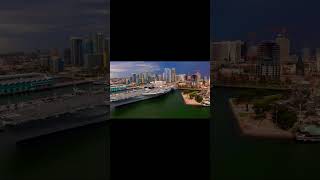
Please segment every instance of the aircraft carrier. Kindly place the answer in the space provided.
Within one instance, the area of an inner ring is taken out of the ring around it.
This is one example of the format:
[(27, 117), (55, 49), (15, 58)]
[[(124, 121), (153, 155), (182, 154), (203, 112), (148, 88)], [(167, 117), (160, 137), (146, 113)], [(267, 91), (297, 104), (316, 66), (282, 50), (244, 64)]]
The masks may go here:
[(126, 91), (118, 93), (114, 93), (110, 95), (110, 108), (112, 109), (116, 107), (124, 105), (133, 103), (144, 100), (157, 97), (165, 94), (176, 88), (173, 86), (169, 86), (167, 87), (161, 87), (150, 89), (149, 88), (134, 90)]
[(2, 129), (6, 126), (16, 126), (28, 122), (36, 120), (43, 120), (68, 114), (73, 114), (78, 113), (87, 109), (93, 109), (99, 107), (103, 107), (107, 109), (109, 104), (106, 100), (106, 95), (105, 91), (100, 90), (98, 91), (90, 92), (75, 90), (75, 92), (71, 94), (65, 94), (60, 96), (43, 98), (30, 101), (27, 101), (14, 104), (9, 104), (0, 106), (0, 125)]

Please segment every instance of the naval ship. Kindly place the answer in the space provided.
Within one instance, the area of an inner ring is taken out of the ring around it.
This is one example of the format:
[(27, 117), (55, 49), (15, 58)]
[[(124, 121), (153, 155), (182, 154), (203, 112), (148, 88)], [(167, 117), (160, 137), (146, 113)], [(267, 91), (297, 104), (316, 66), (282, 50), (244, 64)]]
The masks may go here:
[(140, 101), (160, 96), (165, 94), (176, 88), (173, 86), (167, 86), (165, 87), (161, 87), (149, 88), (149, 87), (144, 89), (134, 90), (124, 92), (116, 94), (112, 94), (110, 95), (110, 99), (111, 105), (110, 103), (111, 108)]

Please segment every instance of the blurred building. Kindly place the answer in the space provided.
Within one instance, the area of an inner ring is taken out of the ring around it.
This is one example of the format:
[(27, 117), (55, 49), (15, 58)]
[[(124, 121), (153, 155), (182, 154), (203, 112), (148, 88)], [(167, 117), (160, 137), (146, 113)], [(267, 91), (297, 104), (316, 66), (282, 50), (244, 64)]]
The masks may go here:
[(287, 62), (289, 60), (290, 50), (290, 42), (288, 38), (281, 34), (278, 34), (277, 38), (276, 36), (276, 42), (279, 46), (280, 50), (280, 63)]
[(280, 48), (278, 44), (272, 41), (263, 41), (258, 45), (257, 54), (257, 63), (256, 74), (261, 80), (261, 78), (266, 79), (271, 79), (275, 80), (276, 79), (280, 79)]
[(83, 39), (78, 37), (72, 37), (71, 40), (71, 61), (72, 65), (77, 66), (82, 66), (84, 63), (84, 56), (83, 43)]

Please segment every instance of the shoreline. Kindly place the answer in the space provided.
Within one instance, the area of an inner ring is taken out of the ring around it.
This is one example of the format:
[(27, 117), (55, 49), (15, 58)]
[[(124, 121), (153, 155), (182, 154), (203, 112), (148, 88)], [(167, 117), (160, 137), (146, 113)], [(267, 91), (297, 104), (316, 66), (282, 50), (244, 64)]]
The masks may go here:
[(229, 101), (229, 105), (238, 125), (241, 134), (247, 136), (262, 138), (266, 138), (279, 139), (293, 140), (295, 139), (295, 135), (287, 131), (280, 131), (276, 129), (270, 129), (264, 128), (266, 129), (261, 128), (253, 127), (253, 125), (248, 123), (242, 122), (238, 112), (236, 112), (234, 102), (233, 103), (234, 98), (230, 98)]
[(202, 106), (202, 104), (197, 102), (193, 99), (189, 99), (187, 96), (190, 94), (183, 94), (183, 92), (181, 92), (181, 94), (185, 104), (187, 105), (196, 106)]

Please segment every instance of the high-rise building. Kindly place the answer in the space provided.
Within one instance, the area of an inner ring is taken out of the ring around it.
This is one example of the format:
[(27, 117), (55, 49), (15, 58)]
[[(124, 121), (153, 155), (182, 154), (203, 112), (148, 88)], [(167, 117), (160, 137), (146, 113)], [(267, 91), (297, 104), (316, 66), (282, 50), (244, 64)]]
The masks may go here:
[(270, 79), (279, 79), (280, 77), (280, 48), (278, 44), (272, 41), (264, 41), (258, 45), (257, 54), (257, 61), (258, 61), (256, 70), (256, 74), (259, 78)]
[(194, 74), (198, 77), (197, 78), (198, 83), (201, 79), (201, 73), (200, 72), (196, 72), (196, 74)]
[(71, 52), (70, 48), (66, 48), (64, 51), (64, 62), (66, 65), (70, 65), (71, 63)]
[(104, 51), (107, 46), (106, 45), (106, 39), (103, 33), (96, 33), (94, 36), (93, 40), (94, 44), (94, 53), (99, 54), (103, 54)]
[(176, 72), (175, 68), (172, 68), (171, 73), (171, 82), (176, 82)]
[(276, 43), (279, 45), (280, 49), (280, 63), (285, 62), (287, 62), (289, 60), (290, 50), (290, 42), (288, 38), (281, 34), (279, 34), (276, 39)]
[(137, 80), (137, 74), (133, 73), (132, 76), (132, 81), (137, 84), (138, 83)]
[(214, 42), (212, 46), (212, 57), (214, 61), (225, 63), (236, 64), (242, 61), (243, 53), (242, 48), (244, 44), (245, 43), (239, 40), (237, 41), (230, 41)]
[(310, 48), (303, 48), (302, 51), (302, 57), (304, 62), (305, 62), (309, 61), (311, 56), (311, 52)]
[(185, 82), (186, 80), (186, 74), (179, 74), (177, 75), (176, 76), (176, 81), (181, 82)]
[(301, 56), (300, 55), (296, 64), (296, 74), (302, 76), (304, 76), (304, 65), (303, 60)]
[(165, 68), (164, 71), (165, 71), (164, 74), (164, 79), (165, 81), (170, 83), (171, 81), (172, 83), (172, 79), (171, 75), (172, 77), (171, 70), (170, 68)]
[(74, 37), (72, 38), (71, 39), (71, 61), (72, 65), (81, 66), (82, 66), (84, 62), (84, 59), (83, 54), (84, 56), (83, 47), (83, 40), (82, 38)]
[(316, 67), (317, 65), (316, 69), (317, 67), (317, 72), (320, 72), (320, 48), (316, 48)]
[(50, 67), (49, 69), (51, 73), (58, 73), (63, 71), (63, 61), (60, 57), (56, 56), (52, 56), (50, 59)]

